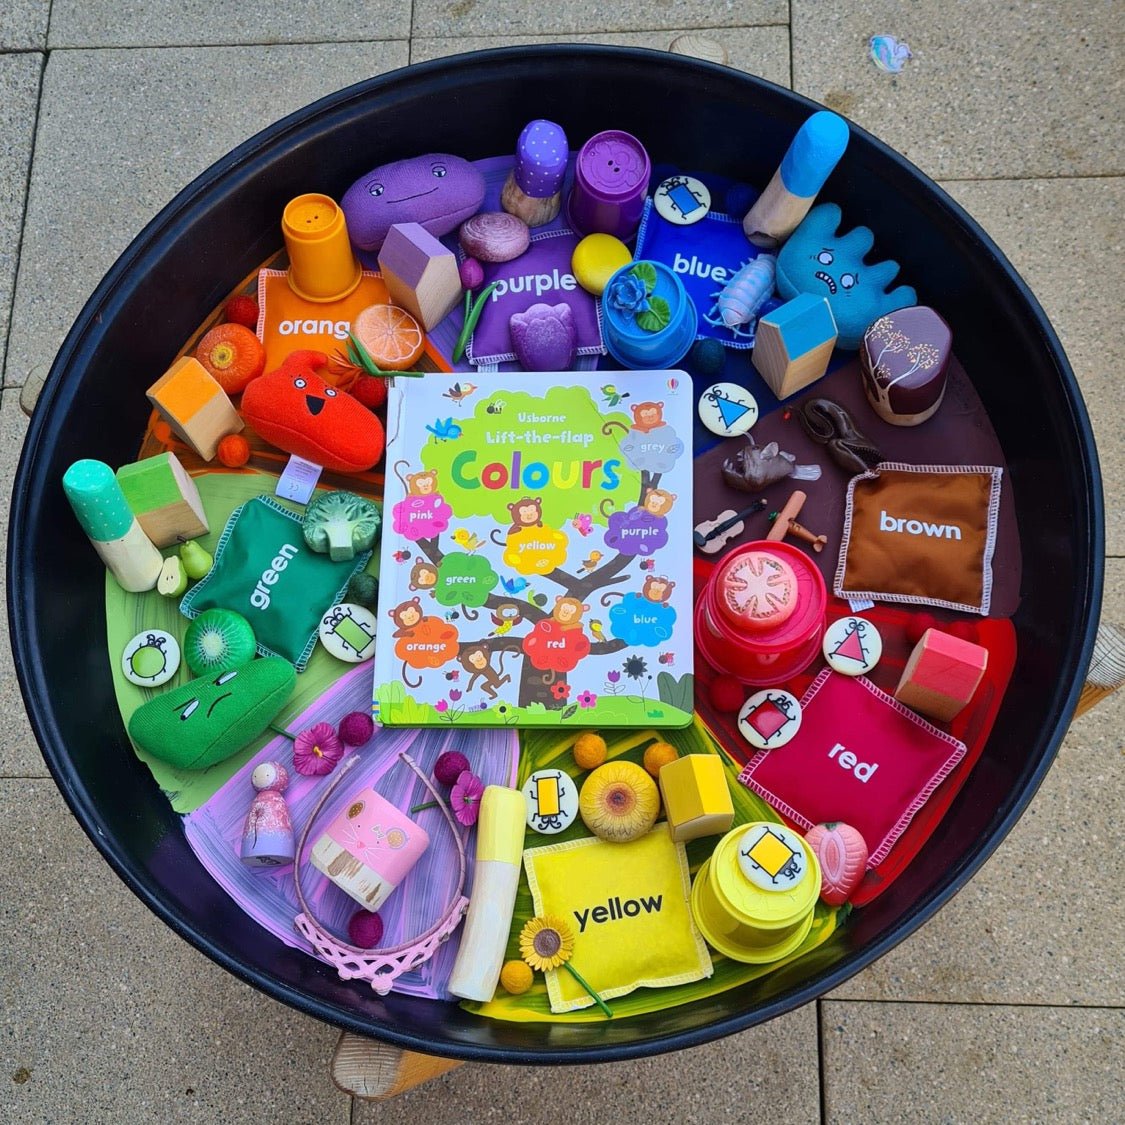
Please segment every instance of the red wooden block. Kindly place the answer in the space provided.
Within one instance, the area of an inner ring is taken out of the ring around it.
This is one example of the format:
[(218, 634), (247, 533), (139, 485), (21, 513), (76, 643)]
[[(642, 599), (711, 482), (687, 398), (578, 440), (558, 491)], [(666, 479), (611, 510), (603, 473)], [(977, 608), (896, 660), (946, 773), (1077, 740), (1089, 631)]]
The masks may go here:
[(970, 701), (987, 668), (988, 652), (984, 647), (930, 627), (921, 637), (908, 660), (895, 693), (897, 701), (928, 717), (948, 722), (953, 719)]

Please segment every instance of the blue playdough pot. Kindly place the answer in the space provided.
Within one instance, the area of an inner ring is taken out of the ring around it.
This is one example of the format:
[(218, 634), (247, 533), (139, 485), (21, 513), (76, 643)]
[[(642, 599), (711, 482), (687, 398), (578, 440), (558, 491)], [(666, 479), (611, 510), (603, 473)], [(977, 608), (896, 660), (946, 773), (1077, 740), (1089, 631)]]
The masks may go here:
[(218, 162), (182, 191), (127, 248), (93, 294), (60, 348), (29, 430), (13, 491), (7, 593), (16, 666), (30, 719), (51, 771), (75, 816), (122, 879), (168, 925), (228, 970), (274, 997), (320, 1019), (422, 1052), (503, 1062), (545, 1064), (617, 1060), (691, 1046), (772, 1018), (835, 988), (919, 927), (971, 877), (1014, 824), (1044, 777), (1075, 708), (1099, 616), (1104, 530), (1098, 468), (1088, 420), (1067, 359), (1038, 303), (986, 234), (945, 193), (885, 146), (859, 129), (821, 196), (841, 204), (851, 223), (868, 225), (951, 325), (959, 358), (977, 385), (1004, 449), (1024, 541), (1022, 601), (1014, 619), (1019, 642), (1016, 669), (989, 743), (945, 819), (898, 882), (809, 956), (721, 996), (643, 1017), (582, 1024), (508, 1024), (481, 1019), (449, 1004), (375, 993), (269, 936), (249, 921), (195, 860), (174, 813), (124, 737), (105, 652), (103, 568), (74, 521), (58, 482), (70, 463), (83, 456), (120, 464), (133, 458), (149, 409), (136, 384), (119, 378), (123, 354), (134, 371), (163, 371), (210, 310), (280, 246), (279, 218), (287, 201), (306, 192), (339, 193), (373, 165), (430, 151), (454, 152), (471, 159), (508, 153), (531, 116), (555, 119), (577, 140), (612, 126), (646, 139), (654, 163), (704, 169), (762, 186), (768, 182), (801, 122), (818, 107), (795, 94), (731, 69), (666, 53), (590, 46), (541, 46), (462, 56), (411, 67), (343, 90), (271, 126)]
[(698, 325), (697, 311), (678, 276), (663, 263), (652, 261), (634, 261), (616, 271), (609, 280), (601, 298), (604, 343), (614, 359), (631, 369), (662, 369), (674, 367), (684, 357), (694, 341)]

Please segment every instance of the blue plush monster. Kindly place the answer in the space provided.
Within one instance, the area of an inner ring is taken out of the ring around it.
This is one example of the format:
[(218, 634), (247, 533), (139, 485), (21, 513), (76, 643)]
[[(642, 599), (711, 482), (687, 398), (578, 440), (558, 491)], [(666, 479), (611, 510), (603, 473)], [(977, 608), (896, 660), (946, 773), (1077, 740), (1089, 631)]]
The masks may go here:
[(898, 263), (893, 261), (865, 264), (863, 260), (873, 245), (874, 237), (868, 228), (860, 226), (845, 234), (838, 233), (842, 217), (841, 208), (829, 203), (815, 206), (788, 239), (779, 254), (776, 269), (776, 285), (781, 296), (788, 301), (802, 292), (827, 297), (838, 328), (837, 347), (856, 350), (867, 327), (883, 314), (918, 303), (913, 287), (901, 286), (888, 293), (886, 289), (899, 272)]

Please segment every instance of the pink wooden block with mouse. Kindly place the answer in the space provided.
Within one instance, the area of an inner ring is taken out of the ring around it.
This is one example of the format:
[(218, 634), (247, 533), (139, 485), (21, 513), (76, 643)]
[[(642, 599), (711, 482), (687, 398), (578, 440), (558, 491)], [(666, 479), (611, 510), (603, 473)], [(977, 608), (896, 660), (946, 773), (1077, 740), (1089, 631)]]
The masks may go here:
[(907, 662), (895, 694), (898, 701), (929, 718), (948, 722), (957, 716), (970, 701), (981, 681), (987, 666), (988, 652), (984, 647), (930, 627), (921, 637)]

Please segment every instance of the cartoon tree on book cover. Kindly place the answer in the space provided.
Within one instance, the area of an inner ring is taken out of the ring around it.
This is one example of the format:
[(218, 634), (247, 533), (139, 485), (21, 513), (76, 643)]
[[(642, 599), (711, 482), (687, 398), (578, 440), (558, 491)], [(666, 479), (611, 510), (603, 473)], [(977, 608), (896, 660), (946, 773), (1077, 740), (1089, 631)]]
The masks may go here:
[(580, 725), (683, 725), (691, 720), (693, 697), (690, 669), (691, 627), (687, 601), (681, 601), (679, 644), (671, 644), (677, 617), (669, 568), (669, 520), (677, 495), (660, 484), (682, 458), (680, 473), (691, 468), (684, 442), (664, 416), (664, 403), (644, 400), (613, 411), (626, 396), (607, 386), (597, 392), (581, 385), (546, 388), (535, 396), (521, 390), (494, 390), (468, 411), (460, 383), (444, 396), (465, 409), (462, 415), (432, 422), (416, 462), (397, 457), (391, 466), (398, 483), (388, 480), (388, 497), (402, 496), (391, 505), (392, 567), (382, 572), (397, 591), (390, 615), (395, 668), (380, 665), (376, 697), (385, 722), (554, 725), (571, 720)]

